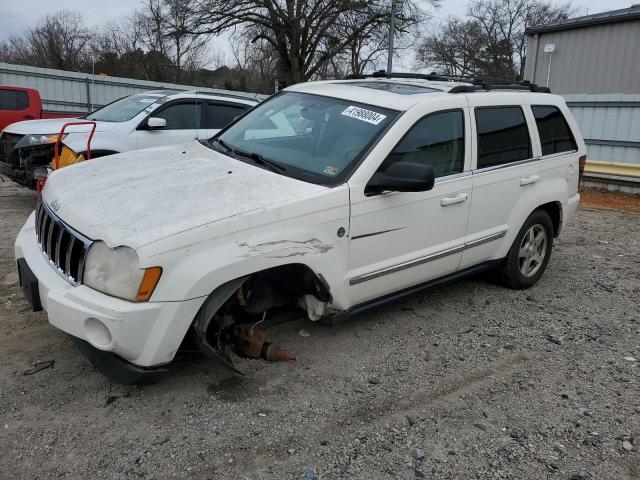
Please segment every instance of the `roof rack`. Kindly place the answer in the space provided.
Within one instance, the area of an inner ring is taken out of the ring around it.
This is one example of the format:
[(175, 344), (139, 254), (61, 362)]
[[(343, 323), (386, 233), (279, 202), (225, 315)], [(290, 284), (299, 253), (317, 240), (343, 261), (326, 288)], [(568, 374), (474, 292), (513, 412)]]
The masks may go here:
[(440, 75), (434, 72), (429, 74), (398, 72), (393, 72), (387, 73), (384, 69), (370, 74), (355, 74), (347, 75), (345, 79), (387, 78), (421, 79), (430, 81), (461, 82), (470, 83), (470, 85), (459, 85), (452, 88), (448, 93), (469, 93), (484, 90), (523, 90), (541, 93), (551, 93), (551, 90), (547, 87), (540, 86), (527, 80), (516, 82), (512, 80), (489, 77), (462, 75), (457, 76), (447, 75)]

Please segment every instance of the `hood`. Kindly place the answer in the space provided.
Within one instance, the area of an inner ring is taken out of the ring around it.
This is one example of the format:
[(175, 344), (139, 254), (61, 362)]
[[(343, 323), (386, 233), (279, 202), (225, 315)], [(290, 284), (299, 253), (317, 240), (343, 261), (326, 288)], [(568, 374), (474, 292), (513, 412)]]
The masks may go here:
[(103, 240), (111, 247), (125, 245), (135, 248), (187, 230), (233, 217), (263, 211), (299, 198), (320, 193), (328, 188), (287, 177), (226, 156), (196, 142), (188, 144), (134, 151), (83, 162), (56, 171), (48, 178), (42, 198), (64, 222), (90, 238)]
[[(63, 118), (65, 119), (48, 119), (24, 121), (11, 124), (3, 130), (7, 133), (27, 135), (30, 134), (55, 134), (60, 132), (64, 124), (75, 121), (82, 121), (82, 119)], [(96, 131), (107, 131), (112, 129), (119, 125), (119, 123), (113, 122), (96, 122)], [(80, 126), (68, 127), (64, 132), (88, 132), (91, 128), (90, 124)]]

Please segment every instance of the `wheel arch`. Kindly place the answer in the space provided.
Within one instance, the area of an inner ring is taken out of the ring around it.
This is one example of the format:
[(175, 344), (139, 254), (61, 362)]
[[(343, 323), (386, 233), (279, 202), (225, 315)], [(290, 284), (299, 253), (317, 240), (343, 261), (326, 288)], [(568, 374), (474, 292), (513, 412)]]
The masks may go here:
[[(325, 307), (331, 299), (329, 286), (321, 275), (315, 272), (307, 265), (300, 263), (289, 263), (257, 271), (225, 282), (214, 289), (203, 302), (189, 326), (194, 331), (196, 344), (201, 351), (211, 358), (223, 359), (223, 362), (229, 364), (228, 360), (224, 360), (224, 356), (210, 341), (210, 329), (217, 324), (215, 319), (219, 312), (224, 312), (225, 306), (228, 302), (246, 305), (247, 311), (254, 314), (264, 312), (270, 308), (284, 305), (299, 306), (306, 309), (311, 319), (316, 312), (313, 311), (314, 305), (303, 301), (306, 295), (314, 295), (319, 303)], [(263, 283), (275, 278), (279, 280), (271, 284)], [(183, 339), (187, 334), (189, 329), (185, 329)], [(286, 285), (295, 286), (291, 290)]]
[(552, 202), (545, 203), (539, 206), (536, 210), (539, 209), (546, 211), (549, 215), (552, 221), (554, 232), (554, 237), (558, 237), (562, 228), (563, 224), (563, 212), (562, 203), (558, 201), (550, 201)]

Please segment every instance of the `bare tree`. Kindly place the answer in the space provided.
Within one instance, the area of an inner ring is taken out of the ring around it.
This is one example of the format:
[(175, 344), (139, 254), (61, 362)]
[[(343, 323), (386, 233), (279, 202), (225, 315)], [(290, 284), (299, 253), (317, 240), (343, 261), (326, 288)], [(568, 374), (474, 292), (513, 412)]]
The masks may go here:
[(417, 51), (417, 59), (420, 66), (439, 69), (443, 73), (456, 75), (463, 74), (483, 75), (507, 79), (519, 79), (523, 76), (526, 53), (526, 39), (525, 30), (531, 26), (551, 23), (567, 18), (573, 13), (573, 9), (569, 3), (556, 5), (546, 0), (476, 0), (471, 3), (468, 10), (468, 20), (450, 19), (437, 33), (427, 37), (422, 41)]
[[(229, 72), (235, 76), (239, 76), (244, 84), (251, 90), (265, 92), (273, 92), (274, 88), (274, 80), (277, 75), (278, 58), (277, 54), (270, 43), (257, 33), (249, 28), (232, 37), (231, 42), (233, 56), (236, 63), (235, 72)], [(231, 75), (227, 81), (230, 81)]]
[(97, 61), (97, 67), (114, 75), (123, 75), (159, 81), (186, 82), (193, 82), (197, 80), (197, 72), (208, 62), (206, 44), (209, 37), (190, 33), (193, 11), (189, 9), (189, 2), (185, 0), (146, 0), (142, 7), (120, 21), (107, 24), (99, 33), (93, 42), (93, 48)]
[(23, 36), (12, 36), (3, 46), (4, 54), (10, 61), (44, 67), (68, 70), (79, 70), (87, 63), (88, 46), (91, 39), (91, 34), (85, 26), (82, 18), (79, 14), (69, 11), (60, 11), (55, 14), (45, 16), (36, 27), (28, 31)]
[[(343, 54), (346, 48), (357, 38), (365, 35), (371, 31), (371, 27), (386, 25), (389, 18), (388, 3), (360, 0), (192, 0), (192, 5), (196, 10), (199, 21), (195, 31), (200, 33), (217, 34), (235, 27), (248, 28), (259, 38), (270, 44), (277, 55), (278, 63), (278, 77), (288, 84), (309, 80), (318, 74), (331, 61), (337, 56)], [(358, 25), (352, 24), (351, 28), (342, 30), (343, 35), (331, 35), (332, 32), (347, 24), (346, 19), (347, 15), (358, 15), (361, 20)], [(404, 4), (409, 4), (412, 0), (405, 0)]]
[(194, 27), (199, 22), (193, 6), (192, 0), (145, 0), (144, 7), (139, 13), (139, 21), (143, 26), (149, 51), (158, 52), (170, 59), (175, 73), (173, 80), (179, 83), (182, 79), (182, 72), (186, 69), (194, 70), (202, 67), (206, 53), (206, 44), (210, 35), (201, 33), (194, 34)]
[[(331, 59), (330, 64), (332, 68), (338, 72), (361, 74), (368, 70), (380, 69), (386, 60), (389, 43), (389, 29), (388, 24), (391, 11), (391, 2), (379, 2), (384, 14), (376, 21), (368, 21), (366, 12), (355, 10), (345, 12), (336, 24), (328, 33), (326, 40), (335, 42), (342, 37), (351, 39), (340, 53)], [(397, 2), (395, 42), (394, 50), (398, 53), (412, 47), (417, 34), (417, 26), (426, 20), (426, 13), (413, 2)], [(432, 6), (437, 6), (440, 0), (430, 0), (426, 3)]]
[(451, 18), (436, 34), (426, 37), (417, 49), (417, 58), (420, 66), (430, 68), (441, 73), (449, 75), (467, 75), (478, 74), (477, 57), (483, 46), (484, 41), (479, 27), (475, 22), (456, 19)]

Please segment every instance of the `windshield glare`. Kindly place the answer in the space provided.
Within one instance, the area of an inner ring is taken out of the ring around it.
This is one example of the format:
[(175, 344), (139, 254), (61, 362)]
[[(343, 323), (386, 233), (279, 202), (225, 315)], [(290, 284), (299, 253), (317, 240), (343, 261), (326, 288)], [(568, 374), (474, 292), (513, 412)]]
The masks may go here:
[(111, 122), (124, 122), (130, 120), (151, 105), (161, 99), (162, 97), (140, 94), (123, 98), (112, 103), (94, 112), (87, 116), (87, 120)]
[(339, 99), (295, 92), (284, 92), (259, 105), (231, 126), (218, 137), (231, 148), (261, 156), (285, 166), (288, 174), (324, 184), (337, 184), (349, 167), (397, 115), (395, 111)]

